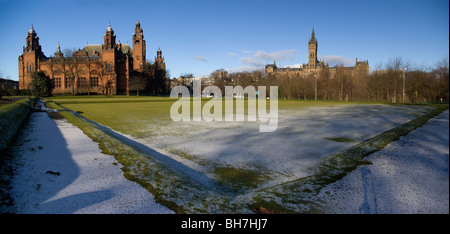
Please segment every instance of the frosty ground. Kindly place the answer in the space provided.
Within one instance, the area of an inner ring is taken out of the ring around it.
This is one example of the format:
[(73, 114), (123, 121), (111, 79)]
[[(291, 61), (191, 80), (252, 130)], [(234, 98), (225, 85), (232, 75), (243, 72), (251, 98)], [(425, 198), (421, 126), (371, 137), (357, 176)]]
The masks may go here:
[(17, 169), (13, 179), (11, 195), (14, 200), (14, 206), (11, 211), (15, 213), (35, 214), (102, 213), (174, 213), (172, 211), (154, 201), (152, 194), (138, 184), (128, 180), (124, 177), (120, 166), (113, 156), (102, 154), (97, 144), (84, 134), (81, 130), (64, 120), (54, 120), (45, 112), (32, 113), (28, 123), (19, 138), (13, 153), (17, 157), (14, 163)]
[[(280, 109), (278, 129), (271, 133), (262, 133), (258, 131), (259, 122), (175, 122), (163, 120), (145, 120), (126, 122), (116, 129), (126, 137), (157, 151), (241, 193), (248, 192), (272, 186), (312, 175), (321, 159), (327, 156), (371, 138), (392, 128), (407, 122), (426, 112), (429, 108), (422, 106), (404, 106), (352, 104), (336, 104), (334, 105), (296, 109)], [(139, 131), (133, 130), (139, 125)]]
[(365, 165), (360, 167), (341, 180), (325, 187), (318, 196), (328, 203), (325, 213), (363, 213), (374, 214), (381, 213), (390, 214), (423, 213), (427, 214), (434, 213), (449, 214), (449, 111), (447, 110), (424, 125), (398, 140), (387, 145), (384, 149), (373, 154), (368, 157), (372, 165)]
[[(340, 104), (334, 105), (296, 109), (280, 109), (278, 130), (273, 133), (258, 133), (258, 122), (180, 122), (176, 123), (163, 119), (121, 119), (122, 125), (111, 127), (114, 131), (131, 140), (152, 149), (173, 160), (201, 176), (207, 177), (233, 189), (239, 195), (311, 175), (320, 160), (330, 154), (352, 146), (417, 117), (430, 109), (423, 106)], [(77, 128), (63, 120), (50, 119), (46, 113), (34, 113), (27, 128), (15, 150), (20, 157), (14, 182), (12, 194), (16, 203), (16, 212), (21, 213), (171, 213), (172, 211), (154, 201), (152, 194), (135, 183), (125, 179), (118, 163), (109, 155), (101, 154), (97, 144), (91, 140)], [(339, 210), (343, 201), (337, 198), (351, 198), (349, 194), (339, 196), (339, 189), (330, 193), (337, 195), (331, 198), (322, 197), (330, 204), (336, 204), (336, 210), (326, 210), (331, 213), (360, 213), (359, 208), (351, 210)], [(89, 104), (89, 112), (80, 105), (66, 105), (76, 111), (87, 113), (96, 109), (95, 104)], [(363, 206), (363, 213), (382, 213), (377, 202), (375, 207)], [(437, 145), (444, 144), (448, 149), (448, 110), (447, 112), (447, 138), (440, 142), (432, 141)], [(446, 174), (448, 187), (448, 151), (447, 149)], [(355, 200), (355, 206), (361, 205), (360, 200)], [(427, 145), (427, 141), (412, 144)], [(416, 199), (420, 199), (425, 194), (418, 194)], [(373, 206), (374, 202), (366, 202)], [(188, 176), (195, 177), (195, 173)], [(103, 107), (108, 105), (101, 103)], [(446, 195), (448, 200), (448, 188)]]

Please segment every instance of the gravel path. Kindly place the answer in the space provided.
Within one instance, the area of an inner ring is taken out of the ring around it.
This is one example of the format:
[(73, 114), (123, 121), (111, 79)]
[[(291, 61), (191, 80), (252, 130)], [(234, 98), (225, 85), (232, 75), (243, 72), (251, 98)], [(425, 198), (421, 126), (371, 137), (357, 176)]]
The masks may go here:
[(339, 181), (324, 188), (318, 196), (327, 202), (326, 213), (368, 213), (372, 214), (381, 213), (403, 213), (449, 213), (449, 112), (448, 110), (429, 121), (424, 125), (398, 140), (389, 144), (382, 150), (370, 155), (367, 159), (373, 164), (360, 167)]
[(127, 180), (123, 175), (120, 164), (110, 155), (102, 154), (96, 142), (94, 142), (77, 127), (69, 123), (65, 119), (57, 120), (51, 119), (47, 112), (38, 112), (32, 114), (29, 122), (19, 137), (21, 144), (13, 147), (16, 158), (15, 162), (16, 172), (11, 182), (13, 187), (10, 194), (14, 200), (14, 213), (41, 213), (63, 214), (74, 213), (175, 213), (155, 201), (153, 195), (137, 183)]

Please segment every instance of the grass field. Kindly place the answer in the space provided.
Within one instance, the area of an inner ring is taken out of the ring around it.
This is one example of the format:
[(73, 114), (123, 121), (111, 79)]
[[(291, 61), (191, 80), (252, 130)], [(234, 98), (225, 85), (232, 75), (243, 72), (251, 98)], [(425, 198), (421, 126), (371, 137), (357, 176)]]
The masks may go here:
[[(157, 155), (164, 163), (203, 185), (209, 190), (219, 192), (235, 198), (248, 199), (248, 194), (254, 194), (306, 178), (310, 178), (317, 173), (321, 164), (328, 157), (351, 148), (429, 112), (433, 108), (428, 106), (375, 104), (338, 102), (291, 101), (279, 100), (279, 121), (277, 131), (269, 133), (259, 133), (258, 122), (245, 121), (241, 122), (173, 122), (169, 115), (170, 107), (176, 99), (161, 97), (132, 97), (76, 96), (74, 97), (54, 97), (49, 99), (58, 104), (119, 133), (135, 145), (150, 154)], [(150, 172), (142, 170), (142, 175)], [(203, 100), (203, 104), (209, 100)]]

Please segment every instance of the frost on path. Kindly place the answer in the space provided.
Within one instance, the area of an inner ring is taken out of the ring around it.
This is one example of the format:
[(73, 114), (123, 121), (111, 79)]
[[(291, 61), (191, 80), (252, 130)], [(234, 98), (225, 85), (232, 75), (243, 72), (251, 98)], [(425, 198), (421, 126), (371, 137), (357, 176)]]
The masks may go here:
[(171, 210), (155, 202), (153, 195), (137, 183), (127, 180), (123, 175), (120, 164), (115, 160), (113, 156), (102, 154), (97, 144), (76, 127), (64, 119), (54, 120), (45, 112), (36, 112), (31, 115), (29, 122), (22, 131), (16, 144), (13, 148), (16, 157), (17, 171), (11, 183), (13, 187), (11, 194), (14, 200), (14, 213), (162, 213), (174, 213)]
[(323, 189), (319, 195), (328, 204), (326, 213), (444, 213), (449, 214), (449, 111), (447, 110), (429, 121), (421, 127), (400, 138), (400, 140), (390, 143), (382, 150), (370, 155), (367, 159), (372, 162), (372, 165), (361, 166), (341, 180), (329, 185)]

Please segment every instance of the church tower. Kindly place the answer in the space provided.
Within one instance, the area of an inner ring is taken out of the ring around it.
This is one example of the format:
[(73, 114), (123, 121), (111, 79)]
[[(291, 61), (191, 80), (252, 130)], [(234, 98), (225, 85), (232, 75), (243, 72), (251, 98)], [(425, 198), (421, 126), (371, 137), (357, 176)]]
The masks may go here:
[(312, 32), (311, 37), (308, 43), (309, 56), (309, 60), (308, 67), (309, 68), (315, 69), (317, 65), (318, 61), (317, 59), (317, 55), (318, 43), (315, 37), (314, 28), (313, 28)]
[(136, 23), (135, 31), (133, 35), (133, 70), (137, 71), (141, 71), (141, 67), (142, 67), (146, 60), (146, 44), (144, 38), (143, 31), (139, 22), (138, 20)]

